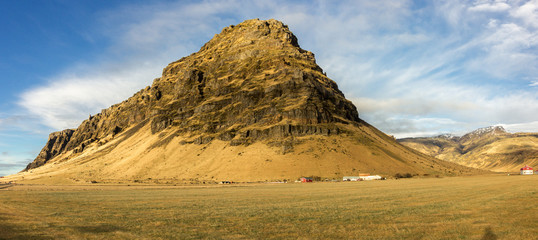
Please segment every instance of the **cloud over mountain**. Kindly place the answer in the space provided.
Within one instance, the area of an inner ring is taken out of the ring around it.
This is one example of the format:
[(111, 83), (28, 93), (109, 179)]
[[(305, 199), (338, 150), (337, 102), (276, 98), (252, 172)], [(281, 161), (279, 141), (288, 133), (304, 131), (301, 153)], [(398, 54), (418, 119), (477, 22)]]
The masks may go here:
[[(291, 2), (279, 1), (270, 2), (206, 1), (199, 3), (185, 3), (181, 1), (169, 3), (145, 3), (141, 6), (128, 5), (95, 14), (100, 27), (93, 27), (93, 34), (107, 38), (110, 43), (97, 58), (83, 61), (84, 67), (66, 66), (56, 75), (47, 77), (49, 84), (35, 87), (21, 94), (20, 105), (48, 126), (58, 129), (73, 127), (87, 116), (113, 104), (149, 84), (167, 62), (197, 50), (221, 25), (228, 25), (249, 18), (275, 18), (283, 21), (298, 35), (302, 47), (316, 53), (319, 64), (342, 88), (347, 97), (354, 99), (365, 119), (388, 133), (401, 136), (432, 132), (463, 131), (497, 123), (518, 124), (532, 123), (538, 114), (538, 99), (532, 78), (538, 73), (538, 60), (537, 1), (517, 2), (501, 1), (441, 1), (425, 5), (412, 1), (341, 1), (336, 3), (295, 1)], [(530, 124), (528, 130), (537, 130)], [(64, 109), (74, 110), (66, 114)]]

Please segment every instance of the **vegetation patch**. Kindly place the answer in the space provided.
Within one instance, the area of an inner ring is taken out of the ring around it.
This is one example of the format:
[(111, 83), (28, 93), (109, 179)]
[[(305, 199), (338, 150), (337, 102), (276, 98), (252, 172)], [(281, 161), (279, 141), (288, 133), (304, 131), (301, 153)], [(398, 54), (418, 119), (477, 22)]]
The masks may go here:
[(399, 178), (411, 178), (414, 176), (410, 173), (406, 173), (402, 174), (400, 173), (398, 173), (393, 176), (398, 179)]

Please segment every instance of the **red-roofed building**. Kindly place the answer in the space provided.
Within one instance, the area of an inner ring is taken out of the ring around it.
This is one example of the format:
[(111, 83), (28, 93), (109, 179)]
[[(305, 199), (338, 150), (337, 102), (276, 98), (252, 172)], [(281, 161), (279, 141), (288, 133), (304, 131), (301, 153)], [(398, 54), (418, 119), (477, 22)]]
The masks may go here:
[(313, 182), (313, 179), (308, 177), (302, 177), (300, 178), (301, 182)]
[(533, 175), (534, 173), (533, 168), (526, 165), (526, 166), (520, 169), (520, 174), (523, 175)]

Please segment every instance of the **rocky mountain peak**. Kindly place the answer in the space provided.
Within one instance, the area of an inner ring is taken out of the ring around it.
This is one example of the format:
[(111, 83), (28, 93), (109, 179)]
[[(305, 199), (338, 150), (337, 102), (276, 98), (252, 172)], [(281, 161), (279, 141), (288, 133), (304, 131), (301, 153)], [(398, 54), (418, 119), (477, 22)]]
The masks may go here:
[(267, 20), (251, 19), (253, 20), (247, 20), (237, 25), (232, 25), (223, 29), (221, 33), (216, 35), (200, 49), (200, 51), (170, 64), (163, 71), (163, 78), (167, 79), (169, 75), (176, 76), (179, 69), (190, 68), (200, 69), (203, 73), (210, 74), (208, 73), (217, 74), (226, 72), (231, 73), (236, 73), (255, 68), (262, 69), (268, 71), (277, 68), (286, 67), (278, 65), (284, 65), (291, 66), (295, 68), (305, 68), (319, 73), (323, 73), (321, 68), (316, 64), (314, 54), (300, 48), (296, 36), (281, 22), (273, 19)]
[(493, 134), (506, 133), (506, 130), (501, 126), (488, 126), (490, 127), (480, 128), (472, 132), (474, 134)]
[(506, 130), (501, 126), (490, 126), (488, 127), (480, 128), (464, 135), (465, 136), (462, 136), (460, 141), (467, 141), (472, 139), (481, 138), (486, 136), (490, 136), (501, 135), (507, 134)]
[(256, 42), (263, 42), (267, 48), (271, 48), (280, 47), (278, 48), (292, 47), (299, 48), (298, 40), (294, 34), (290, 31), (288, 27), (281, 22), (273, 19), (268, 20), (250, 19), (252, 20), (247, 20), (237, 25), (232, 25), (223, 29), (221, 33), (216, 35), (207, 43), (202, 47), (200, 53), (222, 50), (232, 50), (236, 48), (248, 48), (248, 46), (256, 45)]
[(153, 135), (165, 131), (186, 138), (181, 144), (206, 144), (216, 139), (228, 142), (232, 145), (250, 144), (256, 141), (267, 141), (275, 145), (283, 144), (288, 138), (314, 134), (333, 135), (343, 131), (334, 123), (347, 124), (357, 124), (360, 120), (356, 107), (346, 99), (335, 83), (325, 75), (315, 61), (314, 54), (299, 47), (297, 39), (285, 24), (275, 20), (261, 20), (256, 19), (245, 21), (235, 26), (226, 27), (197, 52), (172, 63), (165, 67), (161, 77), (154, 80), (153, 84), (141, 90), (130, 98), (121, 103), (117, 104), (86, 120), (68, 137), (59, 142), (55, 140), (52, 149), (58, 149), (55, 155), (41, 154), (26, 169), (40, 166), (56, 155), (63, 153), (79, 154), (92, 144), (105, 144), (116, 135), (128, 129), (134, 129), (150, 124)]

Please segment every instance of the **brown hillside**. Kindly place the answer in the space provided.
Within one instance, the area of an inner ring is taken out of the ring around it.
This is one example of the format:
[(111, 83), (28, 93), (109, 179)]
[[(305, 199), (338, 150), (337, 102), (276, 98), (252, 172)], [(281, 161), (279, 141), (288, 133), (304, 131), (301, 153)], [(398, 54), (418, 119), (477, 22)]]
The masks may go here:
[(516, 172), (522, 167), (526, 165), (534, 166), (538, 165), (538, 134), (534, 133), (519, 133), (511, 134), (507, 132), (501, 127), (489, 127), (476, 130), (461, 137), (451, 137), (441, 136), (429, 138), (410, 138), (397, 140), (402, 144), (428, 155), (444, 160), (471, 167), (500, 172)]
[(262, 21), (255, 19), (225, 28), (196, 53), (168, 65), (163, 71), (162, 77), (155, 79), (152, 85), (140, 91), (124, 102), (117, 104), (86, 120), (76, 129), (52, 134), (48, 142), (39, 155), (23, 172), (9, 178), (28, 181), (129, 181), (147, 179), (158, 179), (170, 181), (194, 180), (207, 181), (223, 180), (246, 181), (258, 181), (288, 179), (311, 175), (332, 178), (363, 172), (391, 175), (398, 173), (451, 175), (476, 172), (474, 170), (431, 158), (408, 149), (361, 120), (354, 105), (344, 97), (334, 81), (328, 78), (316, 63), (313, 54), (299, 47), (297, 39), (284, 24), (275, 20)]

